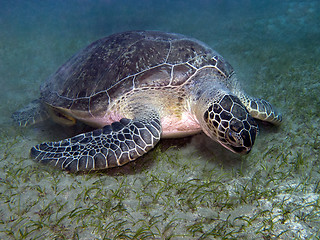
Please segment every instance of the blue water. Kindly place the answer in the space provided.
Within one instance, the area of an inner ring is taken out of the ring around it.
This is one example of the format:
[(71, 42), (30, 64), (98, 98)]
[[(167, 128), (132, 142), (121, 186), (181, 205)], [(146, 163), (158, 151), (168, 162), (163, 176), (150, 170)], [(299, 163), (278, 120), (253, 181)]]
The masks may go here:
[[(221, 237), (251, 239), (294, 238), (298, 239), (319, 238), (320, 234), (320, 162), (319, 158), (320, 130), (320, 1), (251, 1), (247, 0), (231, 1), (214, 0), (154, 1), (91, 0), (67, 1), (10, 1), (0, 0), (0, 7), (0, 225), (0, 239), (72, 239), (170, 239), (212, 239)], [(81, 175), (67, 174), (35, 163), (29, 157), (29, 148), (43, 141), (59, 140), (73, 134), (74, 129), (66, 129), (49, 122), (27, 128), (19, 128), (10, 117), (13, 112), (39, 96), (39, 85), (72, 55), (96, 39), (127, 30), (157, 30), (181, 33), (201, 40), (223, 55), (235, 69), (244, 89), (251, 95), (269, 100), (283, 113), (284, 124), (277, 128), (260, 124), (260, 132), (253, 150), (249, 155), (240, 157), (228, 152), (202, 135), (175, 141), (165, 141), (144, 158), (131, 165), (97, 174)]]

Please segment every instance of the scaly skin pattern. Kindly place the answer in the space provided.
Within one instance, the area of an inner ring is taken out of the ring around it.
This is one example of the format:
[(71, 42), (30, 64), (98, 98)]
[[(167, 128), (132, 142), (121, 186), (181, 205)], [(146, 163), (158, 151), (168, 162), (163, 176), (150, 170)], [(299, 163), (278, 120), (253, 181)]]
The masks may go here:
[(37, 145), (31, 149), (31, 156), (37, 160), (44, 163), (48, 163), (70, 172), (85, 171), (101, 169), (120, 166), (141, 156), (154, 147), (160, 139), (161, 131), (160, 121), (155, 118), (148, 121), (135, 121), (127, 119), (122, 119), (118, 122), (115, 122), (100, 129), (90, 132), (81, 134), (74, 137), (57, 142), (44, 143)]
[(244, 94), (242, 94), (240, 98), (240, 99), (246, 107), (249, 112), (250, 112), (251, 116), (257, 119), (264, 121), (269, 122), (275, 125), (279, 125), (282, 121), (282, 117), (273, 107), (270, 103), (262, 99), (253, 98)]

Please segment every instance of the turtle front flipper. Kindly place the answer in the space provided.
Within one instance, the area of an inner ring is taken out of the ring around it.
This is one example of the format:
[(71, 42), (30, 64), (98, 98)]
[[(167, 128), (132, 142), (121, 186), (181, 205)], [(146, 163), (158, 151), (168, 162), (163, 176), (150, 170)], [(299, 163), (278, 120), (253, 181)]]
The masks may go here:
[(29, 125), (32, 125), (45, 120), (49, 118), (49, 114), (46, 108), (43, 104), (40, 99), (36, 99), (31, 102), (23, 108), (13, 113), (12, 117), (16, 123), (17, 122), (20, 126), (24, 126), (25, 127)]
[(258, 119), (262, 121), (265, 121), (273, 124), (278, 125), (282, 122), (282, 117), (280, 113), (276, 111), (272, 105), (268, 102), (262, 99), (253, 98), (248, 96), (244, 94), (241, 94), (243, 95), (239, 97), (241, 101), (245, 106), (249, 112), (252, 117)]
[(74, 137), (57, 142), (50, 142), (37, 145), (31, 149), (31, 156), (40, 162), (46, 163), (50, 163), (62, 169), (71, 172), (96, 170), (120, 166), (134, 160), (147, 152), (155, 146), (160, 139), (161, 133), (160, 117), (154, 117), (148, 119), (134, 120), (123, 118), (119, 122), (115, 122), (100, 129), (95, 130), (91, 132), (81, 134)]

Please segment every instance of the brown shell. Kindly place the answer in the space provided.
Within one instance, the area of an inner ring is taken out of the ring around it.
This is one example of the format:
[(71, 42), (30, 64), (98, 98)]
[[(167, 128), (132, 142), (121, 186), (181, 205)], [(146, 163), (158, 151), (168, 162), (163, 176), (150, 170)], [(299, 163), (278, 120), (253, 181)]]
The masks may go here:
[(95, 109), (107, 108), (110, 102), (135, 88), (170, 86), (178, 86), (184, 83), (200, 68), (207, 66), (227, 78), (233, 71), (232, 67), (217, 53), (201, 42), (179, 34), (167, 33), (152, 31), (132, 31), (112, 35), (94, 42), (75, 55), (64, 64), (51, 76), (47, 80), (41, 87), (42, 100), (52, 106), (57, 107), (74, 110), (95, 112)]

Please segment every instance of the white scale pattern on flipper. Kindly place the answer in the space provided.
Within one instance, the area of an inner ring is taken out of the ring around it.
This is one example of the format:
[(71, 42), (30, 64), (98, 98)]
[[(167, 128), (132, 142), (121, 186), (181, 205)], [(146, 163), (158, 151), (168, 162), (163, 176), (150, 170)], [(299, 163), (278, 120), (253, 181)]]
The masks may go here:
[(155, 118), (150, 120), (138, 120), (122, 119), (118, 122), (115, 122), (100, 129), (95, 130), (91, 132), (81, 134), (74, 137), (57, 142), (42, 143), (36, 146), (31, 149), (31, 156), (38, 161), (46, 163), (50, 163), (64, 170), (71, 172), (96, 170), (119, 166), (134, 160), (147, 152), (155, 146), (160, 139), (161, 133), (161, 127), (159, 119)]

